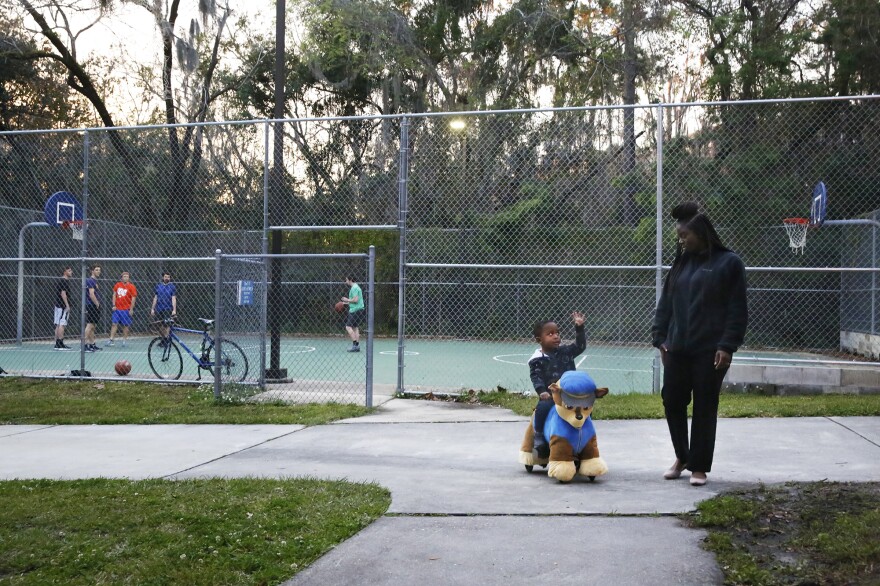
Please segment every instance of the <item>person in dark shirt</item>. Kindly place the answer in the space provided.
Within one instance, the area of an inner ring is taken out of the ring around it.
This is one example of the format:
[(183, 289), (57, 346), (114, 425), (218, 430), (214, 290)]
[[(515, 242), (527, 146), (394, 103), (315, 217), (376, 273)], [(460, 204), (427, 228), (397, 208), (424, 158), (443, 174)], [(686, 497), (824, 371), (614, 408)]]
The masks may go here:
[(71, 295), (70, 278), (73, 272), (70, 266), (64, 268), (62, 276), (56, 284), (55, 292), (54, 315), (53, 322), (55, 326), (55, 350), (73, 350), (64, 344), (64, 332), (69, 320)]
[(528, 360), (531, 381), (539, 399), (534, 415), (535, 447), (539, 458), (549, 458), (549, 447), (543, 434), (545, 421), (549, 412), (555, 405), (548, 389), (549, 385), (558, 381), (564, 372), (576, 370), (574, 358), (583, 353), (586, 347), (586, 336), (584, 326), (585, 317), (579, 312), (572, 312), (572, 319), (575, 325), (576, 339), (574, 344), (562, 345), (558, 326), (554, 321), (548, 320), (538, 321), (533, 328), (533, 335), (540, 346)]
[[(746, 293), (747, 287), (744, 265), (740, 257), (724, 245), (708, 217), (700, 212), (696, 203), (686, 201), (673, 209), (678, 239), (675, 259), (665, 281), (652, 326), (652, 344), (659, 349), (664, 368), (662, 398), (667, 422), (676, 458), (675, 464), (663, 475), (667, 479), (678, 479), (685, 468), (691, 471), (690, 483), (695, 486), (705, 485), (713, 462), (720, 390), (733, 355), (743, 342), (748, 320)], [(690, 438), (688, 434), (687, 409), (692, 397), (694, 402)]]
[(95, 352), (101, 350), (96, 344), (95, 335), (96, 329), (101, 317), (101, 302), (99, 292), (99, 280), (102, 270), (101, 265), (94, 265), (91, 269), (90, 275), (86, 280), (86, 325), (84, 333), (85, 342), (84, 349), (85, 352)]

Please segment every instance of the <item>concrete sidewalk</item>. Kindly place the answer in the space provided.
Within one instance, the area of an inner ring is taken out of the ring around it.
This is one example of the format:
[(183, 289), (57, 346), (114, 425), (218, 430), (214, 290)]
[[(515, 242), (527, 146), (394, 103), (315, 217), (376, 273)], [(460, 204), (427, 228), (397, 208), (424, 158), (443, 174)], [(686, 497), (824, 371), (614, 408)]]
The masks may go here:
[(376, 482), (391, 489), (392, 504), (386, 516), (329, 553), (294, 578), (289, 584), (404, 584), (418, 581), (430, 584), (532, 584), (537, 580), (560, 584), (720, 584), (723, 577), (712, 556), (699, 548), (703, 533), (683, 528), (673, 514), (692, 510), (698, 502), (730, 488), (791, 480), (880, 481), (880, 417), (745, 419), (720, 419), (714, 469), (705, 488), (690, 487), (686, 478), (666, 482), (661, 475), (673, 458), (664, 420), (596, 421), (599, 448), (611, 471), (593, 483), (581, 479), (565, 485), (547, 478), (540, 467), (529, 475), (516, 459), (526, 420), (506, 410), (460, 404), (393, 399), (383, 404), (375, 415), (314, 427), (266, 425), (84, 426), (0, 426), (0, 478), (187, 478), (210, 476), (321, 477)]

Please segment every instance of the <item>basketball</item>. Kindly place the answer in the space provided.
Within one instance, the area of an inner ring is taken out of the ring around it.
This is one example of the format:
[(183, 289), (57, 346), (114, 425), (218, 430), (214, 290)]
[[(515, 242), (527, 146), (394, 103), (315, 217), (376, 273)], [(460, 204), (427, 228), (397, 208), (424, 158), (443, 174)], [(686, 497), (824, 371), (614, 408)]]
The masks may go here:
[(115, 365), (115, 370), (118, 375), (124, 376), (130, 373), (132, 367), (131, 363), (127, 360), (118, 360)]
[(342, 313), (344, 310), (346, 305), (345, 303), (340, 301), (335, 304), (335, 311), (338, 313)]

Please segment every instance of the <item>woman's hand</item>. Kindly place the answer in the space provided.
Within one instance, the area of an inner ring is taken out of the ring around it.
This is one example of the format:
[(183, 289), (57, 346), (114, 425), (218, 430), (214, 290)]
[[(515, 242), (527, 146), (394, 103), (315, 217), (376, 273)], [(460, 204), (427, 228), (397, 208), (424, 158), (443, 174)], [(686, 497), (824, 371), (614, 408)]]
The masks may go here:
[(661, 344), (658, 348), (660, 352), (661, 363), (662, 363), (665, 368), (667, 365), (667, 357), (668, 349), (665, 344)]
[(542, 400), (546, 400), (550, 398), (550, 393), (546, 391), (543, 392), (539, 394), (539, 398)]
[(721, 370), (725, 369), (729, 367), (731, 363), (732, 357), (731, 353), (720, 349), (716, 351), (714, 362), (715, 370)]

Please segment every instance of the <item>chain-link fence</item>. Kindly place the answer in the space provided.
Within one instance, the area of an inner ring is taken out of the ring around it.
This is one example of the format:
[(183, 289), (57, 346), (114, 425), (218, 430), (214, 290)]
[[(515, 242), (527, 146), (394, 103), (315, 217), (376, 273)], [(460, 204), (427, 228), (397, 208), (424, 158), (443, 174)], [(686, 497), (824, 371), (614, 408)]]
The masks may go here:
[[(374, 296), (374, 256), (370, 253), (297, 255), (225, 254), (218, 250), (213, 257), (119, 258), (47, 257), (0, 261), (4, 287), (13, 284), (15, 272), (19, 271), (20, 312), (6, 316), (2, 329), (0, 365), (9, 374), (52, 378), (83, 377), (151, 381), (214, 384), (215, 396), (268, 402), (301, 402), (332, 401), (372, 404), (372, 343), (373, 305), (365, 302), (363, 316), (363, 352), (356, 355), (344, 352), (351, 344), (344, 330), (346, 315), (334, 308), (334, 301), (350, 293), (344, 275), (364, 275), (363, 300)], [(281, 278), (275, 295), (281, 315), (277, 363), (273, 363), (267, 332), (267, 310), (272, 282), (268, 278), (267, 261), (281, 264)], [(265, 367), (270, 366), (285, 373), (280, 380), (267, 380)]]
[[(877, 211), (880, 207), (880, 98), (855, 98), (580, 108), (257, 122), (55, 132), (0, 133), (0, 192), (7, 207), (0, 244), (5, 259), (110, 257), (209, 258), (219, 249), (242, 258), (223, 260), (223, 306), (239, 309), (225, 329), (266, 350), (267, 362), (252, 372), (273, 371), (285, 338), (349, 336), (327, 308), (340, 295), (342, 267), (321, 260), (309, 265), (282, 259), (264, 270), (261, 255), (355, 253), (377, 246), (374, 332), (387, 347), (378, 354), (388, 372), (378, 382), (400, 390), (472, 386), (529, 389), (526, 361), (534, 347), (531, 330), (536, 319), (556, 319), (571, 338), (570, 313), (586, 313), (589, 342), (582, 368), (599, 370), (626, 390), (650, 391), (657, 372), (648, 334), (660, 284), (675, 251), (670, 209), (679, 202), (696, 199), (708, 213), (725, 243), (742, 255), (748, 270), (750, 325), (740, 360), (769, 351), (779, 360), (869, 361), (880, 356), (877, 311)], [(22, 288), (20, 260), (3, 260), (3, 292), (21, 297), (16, 317), (0, 316), (3, 341), (47, 340), (53, 326), (38, 323), (47, 303), (38, 293), (58, 276), (59, 266), (28, 259)], [(202, 261), (159, 260), (144, 269), (153, 282), (167, 266), (181, 288), (181, 301), (196, 314), (213, 315), (213, 274)], [(64, 190), (78, 195), (87, 221), (85, 245), (39, 223), (43, 215), (35, 213), (52, 193)], [(805, 254), (792, 254), (781, 219), (810, 216), (812, 188), (820, 180), (828, 187), (828, 222), (809, 230)], [(321, 380), (338, 382), (337, 353), (317, 360), (320, 344), (302, 341), (302, 360), (334, 376), (312, 377), (287, 366), (302, 388), (321, 388)], [(238, 306), (240, 283), (252, 283), (255, 298), (266, 296), (266, 305)]]

